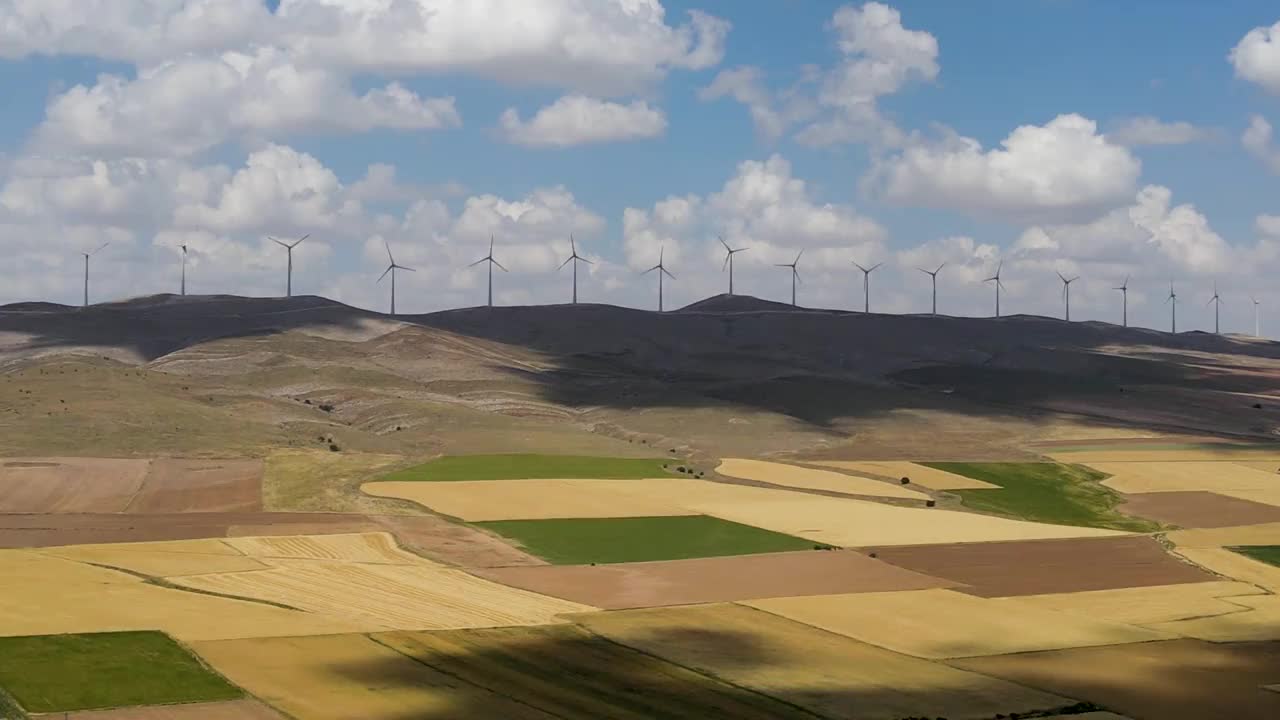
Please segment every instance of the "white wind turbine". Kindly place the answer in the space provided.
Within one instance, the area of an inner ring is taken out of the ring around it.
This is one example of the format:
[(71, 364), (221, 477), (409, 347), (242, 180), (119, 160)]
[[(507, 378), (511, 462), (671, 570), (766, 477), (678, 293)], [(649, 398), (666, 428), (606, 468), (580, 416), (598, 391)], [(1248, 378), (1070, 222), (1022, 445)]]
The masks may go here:
[(1177, 297), (1171, 280), (1169, 296), (1166, 301), (1171, 306), (1171, 333), (1176, 334), (1176, 301)]
[(941, 270), (945, 267), (946, 263), (944, 262), (937, 267), (934, 271), (930, 271), (923, 268), (916, 268), (920, 271), (930, 276), (932, 284), (932, 315), (937, 316), (937, 277)]
[(185, 273), (187, 261), (188, 247), (185, 243), (180, 246), (181, 252), (181, 277), (180, 292), (181, 296), (185, 296), (186, 292)]
[(870, 274), (883, 265), (883, 263), (878, 263), (868, 268), (861, 265), (855, 261), (853, 264), (863, 273), (864, 277), (863, 286), (864, 284), (864, 314), (869, 313), (869, 280)]
[(396, 313), (396, 281), (395, 270), (406, 270), (412, 272), (417, 272), (412, 268), (397, 264), (388, 245), (384, 239), (384, 246), (387, 252), (389, 260), (389, 264), (382, 275), (378, 279), (379, 284), (389, 273), (391, 277), (390, 294), (390, 313), (393, 317)]
[(803, 248), (797, 255), (794, 261), (789, 264), (774, 264), (778, 267), (787, 268), (791, 269), (791, 303), (794, 308), (796, 305), (796, 290), (797, 282), (799, 282), (798, 263), (803, 253)]
[[(572, 303), (576, 305), (578, 302), (578, 285), (577, 278), (578, 262), (584, 262), (588, 264), (593, 264), (593, 262), (577, 254), (576, 249), (576, 243), (572, 234), (570, 235), (571, 244), (571, 255), (562, 264), (559, 269), (563, 269), (563, 267), (573, 261), (573, 273), (572, 280), (573, 284), (572, 295)], [(492, 256), (492, 248), (490, 254)]]
[(1063, 296), (1065, 304), (1065, 321), (1070, 323), (1070, 294), (1069, 289), (1071, 283), (1079, 279), (1079, 276), (1072, 277), (1071, 279), (1066, 278), (1061, 272), (1057, 273), (1063, 284)]
[(90, 252), (82, 252), (84, 259), (84, 273), (83, 296), (83, 304), (86, 308), (89, 303), (88, 299), (89, 269), (89, 258), (96, 254), (109, 245), (109, 241)]
[(1122, 285), (1113, 289), (1122, 293), (1122, 327), (1127, 327), (1127, 287), (1130, 277), (1127, 275)]
[(1255, 324), (1255, 329), (1254, 338), (1260, 338), (1259, 308), (1260, 302), (1255, 297), (1251, 296), (1251, 300), (1254, 308)]
[(722, 267), (722, 273), (727, 268), (729, 275), (729, 285), (728, 294), (732, 296), (734, 293), (734, 283), (733, 256), (737, 253), (748, 250), (750, 248), (732, 248), (726, 243), (722, 237), (716, 236), (724, 247), (726, 251), (725, 263)]
[(1213, 295), (1206, 304), (1206, 306), (1213, 303), (1215, 312), (1214, 319), (1215, 320), (1214, 329), (1214, 334), (1220, 334), (1219, 323), (1219, 312), (1221, 301), (1215, 281), (1213, 288)]
[(498, 262), (494, 257), (494, 240), (491, 234), (491, 241), (488, 255), (469, 265), (470, 268), (481, 263), (489, 262), (488, 273), (488, 298), (487, 303), (488, 307), (493, 307), (493, 267), (496, 266), (504, 272), (508, 270)]
[(674, 280), (675, 276), (670, 273), (665, 267), (664, 262), (664, 246), (660, 246), (660, 255), (658, 264), (642, 272), (641, 274), (648, 274), (649, 272), (658, 271), (659, 282), (658, 287), (658, 311), (663, 313), (664, 307), (663, 300), (664, 294), (663, 275), (667, 276)]
[(286, 297), (291, 297), (292, 256), (292, 250), (310, 236), (307, 234), (292, 243), (287, 243), (274, 237), (268, 236), (272, 241), (281, 246), (286, 248), (288, 257), (287, 268), (287, 276)]
[(997, 269), (992, 277), (987, 278), (984, 282), (994, 282), (995, 286), (995, 317), (1000, 318), (1000, 292), (1003, 287), (1001, 279), (1001, 275), (1003, 260), (998, 263)]

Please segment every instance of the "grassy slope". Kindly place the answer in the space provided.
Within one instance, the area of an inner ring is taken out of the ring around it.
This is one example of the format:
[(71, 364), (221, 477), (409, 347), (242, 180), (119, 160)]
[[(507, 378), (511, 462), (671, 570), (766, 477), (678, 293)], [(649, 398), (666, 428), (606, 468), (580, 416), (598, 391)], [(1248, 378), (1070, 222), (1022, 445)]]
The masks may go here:
[(1229, 549), (1252, 559), (1272, 565), (1280, 567), (1280, 546), (1236, 546)]
[(395, 472), (378, 479), (386, 481), (453, 481), (551, 478), (556, 479), (637, 479), (666, 476), (663, 463), (677, 465), (679, 461), (654, 458), (614, 458), (559, 455), (515, 454), (446, 456), (421, 465)]
[(991, 483), (1000, 486), (999, 490), (987, 489), (951, 491), (960, 497), (965, 505), (974, 509), (1037, 522), (1153, 533), (1163, 528), (1160, 524), (1124, 515), (1115, 508), (1122, 502), (1119, 494), (1099, 483), (1107, 476), (1082, 466), (1051, 463), (972, 463), (928, 462), (926, 466)]
[(323, 512), (364, 512), (378, 514), (410, 514), (415, 512), (413, 504), (389, 501), (360, 493), (359, 486), (401, 459), (394, 455), (353, 453), (335, 453), (324, 450), (289, 450), (274, 453), (266, 458), (264, 467), (263, 488), (264, 509), (272, 511)]
[(205, 667), (193, 656), (163, 633), (146, 631), (0, 638), (0, 684), (29, 712), (61, 712), (87, 709), (188, 702), (228, 700), (242, 697), (242, 691)]
[(816, 545), (812, 541), (706, 516), (492, 521), (475, 524), (517, 541), (530, 552), (554, 564), (614, 563), (680, 559), (810, 549)]

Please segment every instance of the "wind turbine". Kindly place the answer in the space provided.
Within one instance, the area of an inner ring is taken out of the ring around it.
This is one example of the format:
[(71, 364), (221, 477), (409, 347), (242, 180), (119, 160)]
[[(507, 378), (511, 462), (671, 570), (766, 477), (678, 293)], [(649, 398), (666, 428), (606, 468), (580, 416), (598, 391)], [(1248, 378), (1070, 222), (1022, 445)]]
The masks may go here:
[(1122, 314), (1122, 327), (1127, 327), (1127, 285), (1130, 278), (1127, 275), (1121, 286), (1112, 289), (1122, 292), (1123, 309)]
[(1220, 334), (1219, 327), (1219, 310), (1221, 301), (1218, 292), (1215, 280), (1214, 285), (1214, 294), (1206, 304), (1206, 306), (1213, 303), (1215, 311), (1215, 319), (1214, 334)]
[(292, 250), (303, 241), (309, 237), (308, 233), (292, 243), (287, 243), (276, 238), (269, 236), (272, 241), (281, 246), (286, 248), (288, 256), (287, 273), (287, 286), (286, 297), (291, 297), (292, 256)]
[(488, 273), (488, 307), (493, 307), (493, 268), (495, 265), (504, 272), (508, 270), (493, 258), (494, 240), (491, 234), (491, 240), (489, 254), (483, 258), (469, 265), (471, 267), (485, 262), (489, 262)]
[[(563, 267), (573, 261), (573, 284), (572, 303), (576, 305), (578, 303), (577, 282), (577, 276), (578, 262), (585, 262), (588, 264), (593, 264), (593, 262), (577, 254), (576, 249), (576, 243), (571, 233), (571, 254), (560, 267), (559, 269), (563, 269)], [(492, 248), (490, 254), (492, 256)]]
[(81, 253), (84, 257), (84, 279), (83, 304), (86, 308), (89, 305), (88, 298), (89, 264), (89, 258), (97, 253), (109, 245), (109, 241), (90, 252)]
[(937, 316), (937, 287), (936, 283), (938, 274), (946, 264), (945, 262), (937, 266), (939, 267), (932, 272), (922, 268), (916, 268), (921, 272), (931, 276), (932, 286), (932, 315)]
[(384, 245), (387, 251), (389, 260), (389, 264), (384, 272), (378, 279), (379, 284), (389, 273), (391, 276), (391, 287), (390, 314), (394, 316), (396, 314), (395, 303), (395, 270), (406, 270), (412, 272), (417, 272), (412, 268), (397, 264), (393, 257), (388, 244), (384, 241)]
[(722, 273), (726, 268), (729, 273), (729, 287), (728, 294), (732, 296), (734, 293), (733, 270), (733, 257), (736, 253), (748, 250), (750, 248), (732, 248), (726, 243), (722, 237), (717, 236), (720, 242), (726, 249), (726, 256), (724, 265), (722, 267)]
[(864, 314), (869, 312), (869, 275), (884, 263), (879, 263), (869, 268), (864, 267), (855, 261), (854, 265), (864, 273)]
[(1171, 307), (1171, 333), (1176, 333), (1176, 293), (1174, 289), (1172, 281), (1171, 280), (1169, 296), (1166, 301)]
[(659, 276), (658, 311), (663, 313), (663, 295), (664, 291), (663, 278), (664, 275), (671, 277), (674, 281), (675, 277), (665, 268), (664, 261), (664, 246), (660, 246), (660, 256), (658, 264), (642, 272), (641, 274), (647, 274), (656, 270), (659, 271)]
[(187, 259), (188, 248), (185, 243), (180, 246), (182, 255), (180, 295), (185, 296), (185, 271)]
[(1069, 288), (1071, 283), (1079, 279), (1079, 275), (1068, 280), (1060, 271), (1058, 275), (1063, 283), (1063, 295), (1065, 303), (1065, 321), (1070, 322), (1070, 299)]
[(792, 291), (792, 296), (791, 303), (794, 308), (796, 305), (796, 285), (799, 280), (799, 276), (797, 267), (799, 260), (803, 253), (802, 249), (797, 255), (793, 263), (787, 264), (776, 264), (776, 266), (791, 269)]
[(995, 282), (995, 317), (1000, 318), (1000, 291), (1003, 287), (1000, 276), (1001, 274), (1003, 261), (1001, 260), (998, 265), (994, 275), (983, 282)]
[(1251, 299), (1254, 307), (1255, 323), (1255, 338), (1260, 338), (1259, 309), (1260, 302), (1255, 297), (1251, 296)]

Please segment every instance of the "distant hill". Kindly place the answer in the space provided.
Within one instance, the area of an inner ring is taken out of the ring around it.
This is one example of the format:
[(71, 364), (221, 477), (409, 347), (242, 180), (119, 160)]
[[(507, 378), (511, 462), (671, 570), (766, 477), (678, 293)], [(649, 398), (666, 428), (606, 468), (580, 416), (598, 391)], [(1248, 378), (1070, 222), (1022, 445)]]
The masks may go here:
[(788, 304), (756, 298), (752, 296), (720, 294), (695, 302), (676, 311), (681, 312), (741, 313), (773, 311), (795, 312), (805, 309), (792, 306)]

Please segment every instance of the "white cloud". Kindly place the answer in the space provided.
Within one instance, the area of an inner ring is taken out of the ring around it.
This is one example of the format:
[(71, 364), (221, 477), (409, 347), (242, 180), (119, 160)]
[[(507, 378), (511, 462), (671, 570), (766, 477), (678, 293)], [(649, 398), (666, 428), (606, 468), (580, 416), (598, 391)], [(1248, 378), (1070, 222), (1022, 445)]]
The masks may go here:
[(1258, 27), (1249, 31), (1229, 53), (1228, 58), (1234, 67), (1236, 76), (1258, 85), (1268, 92), (1280, 95), (1280, 21), (1269, 27)]
[(578, 95), (569, 95), (561, 98), (554, 103), (541, 109), (528, 121), (522, 120), (514, 108), (505, 110), (500, 122), (503, 133), (508, 142), (533, 147), (564, 147), (587, 144), (635, 140), (658, 137), (666, 130), (667, 122), (662, 111), (651, 107), (644, 101), (635, 101), (627, 105), (599, 100)]
[(51, 100), (45, 121), (35, 133), (41, 147), (153, 155), (185, 155), (198, 153), (234, 137), (274, 137), (290, 132), (344, 131), (357, 132), (378, 128), (426, 130), (457, 126), (460, 122), (452, 97), (423, 99), (395, 82), (357, 97), (351, 90), (349, 80), (325, 69), (298, 66), (281, 51), (262, 48), (251, 55), (229, 52), (216, 57), (188, 56), (143, 69), (133, 81), (117, 75), (102, 75), (92, 87), (78, 85)]
[(1106, 135), (1109, 140), (1120, 145), (1131, 146), (1154, 145), (1181, 145), (1208, 140), (1213, 136), (1213, 132), (1184, 121), (1172, 122), (1164, 122), (1152, 116), (1135, 116), (1121, 119), (1112, 124)]
[(1256, 217), (1255, 222), (1255, 226), (1258, 232), (1263, 235), (1280, 238), (1280, 215), (1275, 215), (1263, 214)]
[(1280, 174), (1280, 149), (1275, 146), (1272, 141), (1273, 128), (1266, 119), (1258, 115), (1251, 115), (1250, 120), (1250, 126), (1243, 132), (1241, 139), (1242, 144), (1247, 151), (1262, 162), (1274, 173)]
[(1079, 115), (1061, 115), (1043, 126), (1021, 125), (1002, 141), (1000, 149), (984, 150), (978, 141), (949, 132), (939, 143), (915, 142), (900, 153), (877, 163), (866, 180), (889, 200), (915, 206), (950, 208), (974, 215), (1029, 220), (1038, 218), (1065, 219), (1085, 216), (1118, 205), (1132, 194), (1142, 165), (1127, 149), (1114, 144), (1096, 132), (1096, 123)]

